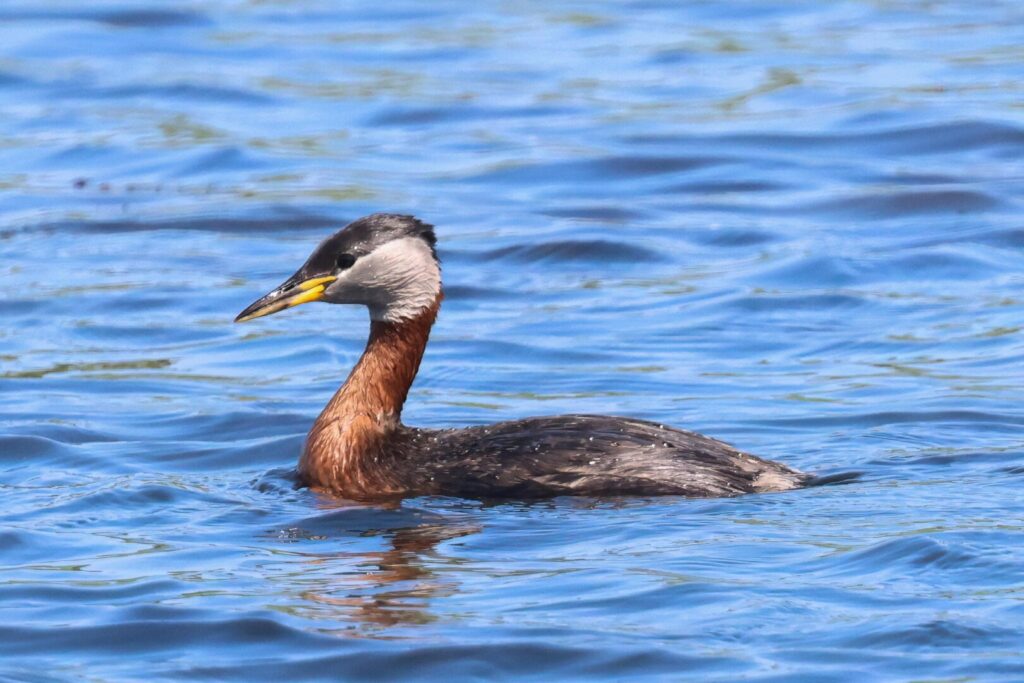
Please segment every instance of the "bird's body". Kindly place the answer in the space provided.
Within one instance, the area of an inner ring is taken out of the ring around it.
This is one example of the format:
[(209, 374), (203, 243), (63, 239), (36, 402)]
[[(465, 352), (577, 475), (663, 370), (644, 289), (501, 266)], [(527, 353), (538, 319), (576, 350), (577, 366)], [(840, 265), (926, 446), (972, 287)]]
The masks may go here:
[(356, 221), (321, 244), (297, 275), (238, 315), (242, 321), (315, 299), (368, 305), (371, 312), (371, 334), (362, 358), (312, 426), (299, 463), (300, 478), (312, 488), (354, 499), (431, 495), (532, 498), (565, 495), (672, 495), (714, 497), (799, 488), (809, 477), (778, 463), (763, 460), (703, 435), (635, 419), (590, 415), (538, 417), (462, 429), (429, 430), (406, 427), (401, 422), (401, 410), (420, 364), (442, 297), (432, 229), (412, 217), (378, 214)]
[[(807, 477), (784, 466), (746, 454), (709, 437), (640, 420), (608, 416), (583, 414), (536, 417), (470, 428), (432, 430), (400, 426), (387, 435), (373, 455), (372, 472), (387, 472), (387, 487), (372, 487), (378, 496), (383, 489), (394, 495), (444, 495), (477, 498), (544, 498), (562, 495), (627, 496), (679, 495), (693, 497), (724, 497), (747, 493), (786, 490), (798, 487)], [(317, 482), (315, 471), (306, 470), (302, 477), (315, 486), (356, 498), (368, 495), (364, 489), (346, 490), (349, 480)]]

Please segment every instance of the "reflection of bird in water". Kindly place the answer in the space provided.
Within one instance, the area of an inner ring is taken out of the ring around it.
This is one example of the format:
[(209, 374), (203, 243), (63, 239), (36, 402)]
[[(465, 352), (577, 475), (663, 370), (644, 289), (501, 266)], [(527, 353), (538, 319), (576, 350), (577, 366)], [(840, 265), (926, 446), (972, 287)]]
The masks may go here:
[(410, 495), (447, 495), (477, 497), (542, 497), (558, 495), (675, 495), (711, 497), (793, 489), (803, 485), (808, 477), (781, 464), (757, 458), (704, 435), (628, 418), (582, 415), (531, 418), (466, 429), (430, 430), (402, 426), (399, 415), (419, 365), (443, 295), (433, 228), (408, 215), (376, 214), (357, 220), (322, 242), (294, 275), (277, 288), (248, 307), (235, 319), (238, 323), (311, 301), (367, 305), (372, 323), (366, 349), (350, 375), (314, 423), (299, 464), (299, 474), (309, 486), (357, 500)]
[(323, 580), (314, 581), (314, 587), (300, 593), (308, 607), (317, 605), (328, 613), (324, 616), (342, 617), (364, 627), (390, 627), (405, 624), (424, 624), (434, 619), (430, 612), (430, 600), (455, 593), (458, 587), (449, 580), (440, 580), (426, 564), (439, 543), (478, 532), (479, 526), (441, 522), (378, 532), (389, 535), (390, 548), (376, 552), (328, 554), (311, 559), (312, 564), (325, 564), (330, 571), (335, 561), (341, 560), (345, 564), (357, 563), (359, 573), (331, 571)]

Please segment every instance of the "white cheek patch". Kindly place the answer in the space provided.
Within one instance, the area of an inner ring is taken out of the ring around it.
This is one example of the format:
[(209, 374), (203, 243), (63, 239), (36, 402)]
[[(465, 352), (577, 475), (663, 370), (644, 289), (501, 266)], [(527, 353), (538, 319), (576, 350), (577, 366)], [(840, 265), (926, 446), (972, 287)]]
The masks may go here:
[(440, 268), (428, 245), (418, 238), (406, 237), (386, 243), (360, 259), (337, 281), (337, 295), (344, 298), (346, 302), (366, 304), (369, 308), (371, 319), (389, 322), (396, 322), (411, 319), (433, 304), (440, 291)]

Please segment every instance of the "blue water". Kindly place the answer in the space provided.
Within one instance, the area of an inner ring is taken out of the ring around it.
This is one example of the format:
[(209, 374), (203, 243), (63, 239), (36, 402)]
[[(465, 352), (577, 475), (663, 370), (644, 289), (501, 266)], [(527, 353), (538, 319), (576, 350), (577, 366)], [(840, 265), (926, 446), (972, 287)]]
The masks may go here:
[[(518, 3), (247, 1), (68, 3), (6, 0), (0, 17), (0, 678), (29, 681), (198, 679), (455, 680), (1024, 680), (1024, 331), (1024, 4), (956, 1)], [(850, 484), (734, 499), (564, 499), (528, 504), (423, 498), (392, 508), (358, 506), (292, 488), (292, 472), (306, 429), (358, 356), (368, 330), (365, 311), (315, 304), (240, 326), (232, 316), (295, 269), (322, 236), (370, 211), (412, 212), (437, 225), (448, 296), (406, 411), (406, 422), (435, 428), (570, 411), (630, 415), (698, 430), (812, 473), (861, 472)]]

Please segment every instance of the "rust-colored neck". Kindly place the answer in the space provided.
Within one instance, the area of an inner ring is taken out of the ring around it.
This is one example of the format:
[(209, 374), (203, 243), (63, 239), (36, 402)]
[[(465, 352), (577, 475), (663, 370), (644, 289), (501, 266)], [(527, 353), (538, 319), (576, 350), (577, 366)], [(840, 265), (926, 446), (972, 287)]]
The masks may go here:
[(329, 402), (315, 422), (309, 434), (299, 467), (300, 474), (310, 486), (356, 497), (399, 493), (400, 484), (390, 471), (391, 459), (387, 447), (388, 439), (400, 425), (401, 410), (418, 370), (442, 297), (439, 293), (434, 303), (415, 318), (400, 322), (372, 321), (369, 339), (363, 354), (345, 382)]
[(364, 352), (347, 379), (328, 404), (318, 421), (344, 415), (359, 413), (373, 416), (380, 422), (398, 421), (409, 390), (416, 376), (440, 303), (439, 299), (433, 306), (424, 310), (417, 318), (396, 323), (372, 320), (369, 338)]

